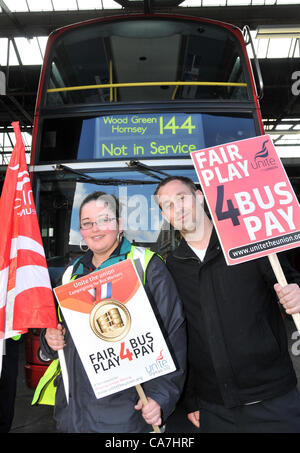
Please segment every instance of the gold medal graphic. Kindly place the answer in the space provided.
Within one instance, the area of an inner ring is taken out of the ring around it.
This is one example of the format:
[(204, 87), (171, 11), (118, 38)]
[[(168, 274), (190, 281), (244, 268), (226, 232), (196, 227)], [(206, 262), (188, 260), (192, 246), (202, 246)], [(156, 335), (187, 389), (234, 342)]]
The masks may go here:
[(91, 328), (96, 335), (103, 340), (111, 342), (118, 341), (126, 336), (131, 326), (131, 318), (128, 310), (125, 305), (113, 299), (109, 298), (95, 304), (90, 314), (90, 324)]

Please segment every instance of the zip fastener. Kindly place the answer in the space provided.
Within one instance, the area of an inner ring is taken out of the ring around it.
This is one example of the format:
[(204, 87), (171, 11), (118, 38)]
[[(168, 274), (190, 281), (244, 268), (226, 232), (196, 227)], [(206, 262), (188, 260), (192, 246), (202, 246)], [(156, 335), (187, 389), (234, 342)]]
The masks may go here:
[(182, 257), (175, 255), (173, 255), (173, 257), (179, 260), (193, 260), (197, 262), (198, 264), (202, 264), (202, 261), (198, 258), (192, 256), (190, 257)]

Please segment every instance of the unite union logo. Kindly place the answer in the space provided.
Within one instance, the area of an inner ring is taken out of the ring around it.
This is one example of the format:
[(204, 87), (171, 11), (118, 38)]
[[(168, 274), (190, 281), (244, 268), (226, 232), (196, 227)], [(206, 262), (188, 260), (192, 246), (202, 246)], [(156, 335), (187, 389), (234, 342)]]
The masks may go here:
[(170, 367), (167, 360), (165, 359), (164, 358), (163, 354), (163, 350), (161, 350), (159, 355), (156, 359), (156, 361), (151, 364), (150, 365), (145, 367), (145, 368), (147, 372), (150, 376), (156, 376), (154, 375), (159, 374), (163, 371), (165, 371), (169, 369)]
[(262, 148), (258, 151), (255, 154), (253, 162), (251, 162), (251, 167), (255, 170), (259, 169), (266, 170), (271, 170), (277, 168), (277, 164), (275, 158), (273, 157), (269, 157), (269, 152), (267, 146), (268, 141), (269, 143), (269, 138), (262, 143)]
[[(27, 171), (22, 171), (18, 173), (18, 179), (16, 189), (16, 197), (14, 201), (14, 207), (13, 209), (17, 211), (16, 214), (21, 217), (27, 215), (36, 214), (36, 213), (30, 181), (29, 174)], [(16, 167), (9, 167), (13, 170), (19, 169), (17, 165)]]

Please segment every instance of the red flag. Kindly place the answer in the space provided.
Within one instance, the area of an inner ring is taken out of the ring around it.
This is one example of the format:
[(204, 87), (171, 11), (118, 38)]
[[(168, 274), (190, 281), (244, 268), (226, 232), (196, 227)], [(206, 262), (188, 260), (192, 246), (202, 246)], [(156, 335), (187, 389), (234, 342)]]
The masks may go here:
[(37, 217), (25, 155), (25, 150), (18, 122), (13, 122), (13, 126), (16, 138), (16, 142), (6, 174), (0, 202), (0, 311), (0, 338), (9, 338), (20, 332), (25, 333), (30, 328), (57, 327), (57, 322), (55, 305)]

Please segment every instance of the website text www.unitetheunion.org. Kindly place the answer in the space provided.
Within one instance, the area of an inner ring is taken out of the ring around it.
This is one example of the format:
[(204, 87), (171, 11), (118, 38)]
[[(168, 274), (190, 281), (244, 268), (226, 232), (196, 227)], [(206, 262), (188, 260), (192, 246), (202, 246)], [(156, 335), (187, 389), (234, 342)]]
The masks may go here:
[(281, 246), (293, 243), (300, 241), (300, 231), (296, 231), (298, 232), (291, 233), (274, 238), (254, 243), (250, 245), (236, 248), (229, 251), (229, 255), (231, 259), (236, 259), (256, 253), (261, 251), (275, 249)]

